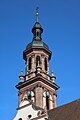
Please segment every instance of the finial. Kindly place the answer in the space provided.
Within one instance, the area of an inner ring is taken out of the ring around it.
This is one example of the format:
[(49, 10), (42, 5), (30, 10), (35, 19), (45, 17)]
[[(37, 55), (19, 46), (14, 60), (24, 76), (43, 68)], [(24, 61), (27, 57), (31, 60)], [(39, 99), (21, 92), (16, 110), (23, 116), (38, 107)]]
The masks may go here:
[(24, 82), (24, 75), (22, 70), (21, 70), (19, 78), (20, 78), (20, 82)]
[(52, 82), (54, 82), (56, 78), (54, 75), (54, 72), (52, 70), (52, 74), (51, 78)]
[(52, 70), (52, 78), (54, 76), (54, 72)]
[(20, 73), (20, 75), (23, 75), (23, 70), (21, 70)]
[(36, 11), (36, 22), (38, 22), (38, 13), (39, 15), (38, 10), (39, 8), (37, 6)]

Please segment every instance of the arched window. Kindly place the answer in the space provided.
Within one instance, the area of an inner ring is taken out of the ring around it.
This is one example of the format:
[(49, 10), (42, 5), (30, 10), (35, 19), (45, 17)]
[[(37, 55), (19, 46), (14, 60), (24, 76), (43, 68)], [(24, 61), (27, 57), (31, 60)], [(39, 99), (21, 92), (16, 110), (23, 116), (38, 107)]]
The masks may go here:
[(22, 118), (17, 119), (20, 120), (22, 120)]
[(28, 69), (31, 70), (31, 62), (32, 60), (30, 56), (29, 59)]
[(47, 90), (46, 95), (46, 102), (47, 110), (49, 110), (49, 96), (50, 94)]
[(44, 61), (45, 63), (45, 69), (47, 72), (47, 61), (46, 57)]
[(28, 99), (31, 100), (31, 90), (28, 90), (27, 93)]
[(36, 59), (36, 67), (37, 67), (39, 63), (40, 66), (40, 56), (37, 56)]

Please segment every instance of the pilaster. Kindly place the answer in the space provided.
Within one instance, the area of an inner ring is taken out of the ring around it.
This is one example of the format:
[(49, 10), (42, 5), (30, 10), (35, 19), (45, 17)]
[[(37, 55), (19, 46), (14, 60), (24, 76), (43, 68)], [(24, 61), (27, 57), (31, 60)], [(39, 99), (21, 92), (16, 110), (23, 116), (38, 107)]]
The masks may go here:
[(38, 106), (42, 108), (43, 106), (43, 92), (42, 87), (40, 87), (38, 86), (35, 90), (35, 94), (36, 106)]

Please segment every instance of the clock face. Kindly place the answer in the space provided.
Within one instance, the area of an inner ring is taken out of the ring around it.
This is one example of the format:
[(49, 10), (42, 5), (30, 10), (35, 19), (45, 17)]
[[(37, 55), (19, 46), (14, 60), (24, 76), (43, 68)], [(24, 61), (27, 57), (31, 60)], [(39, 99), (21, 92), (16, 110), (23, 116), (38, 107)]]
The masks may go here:
[(47, 90), (46, 95), (46, 96), (50, 96), (50, 94)]
[(27, 95), (31, 95), (31, 90), (28, 90), (27, 93)]
[(42, 94), (45, 96), (43, 97), (50, 96), (50, 93), (47, 91), (46, 91)]

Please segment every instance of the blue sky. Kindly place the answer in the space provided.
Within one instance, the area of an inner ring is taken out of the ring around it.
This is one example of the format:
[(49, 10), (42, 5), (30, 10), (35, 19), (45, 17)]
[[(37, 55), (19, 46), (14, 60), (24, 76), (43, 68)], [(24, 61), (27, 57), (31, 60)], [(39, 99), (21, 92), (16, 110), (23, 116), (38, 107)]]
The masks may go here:
[(0, 93), (1, 91), (0, 98), (0, 116), (1, 120), (10, 120), (15, 116), (18, 103), (18, 99), (17, 94), (18, 92), (15, 86), (19, 81), (18, 77), (21, 69), (25, 72), (25, 62), (23, 59), (23, 51), (28, 43), (31, 42), (33, 36), (31, 32), (31, 30), (35, 22), (35, 12), (36, 6), (39, 6), (39, 21), (41, 24), (44, 30), (42, 37), (44, 42), (48, 44), (49, 47), (53, 54), (50, 63), (50, 74), (52, 70), (54, 71), (56, 78), (57, 76), (56, 82), (60, 87), (60, 88), (57, 92), (58, 96), (57, 97), (57, 105), (59, 106), (72, 101), (80, 98), (80, 0), (27, 0), (0, 0)]

